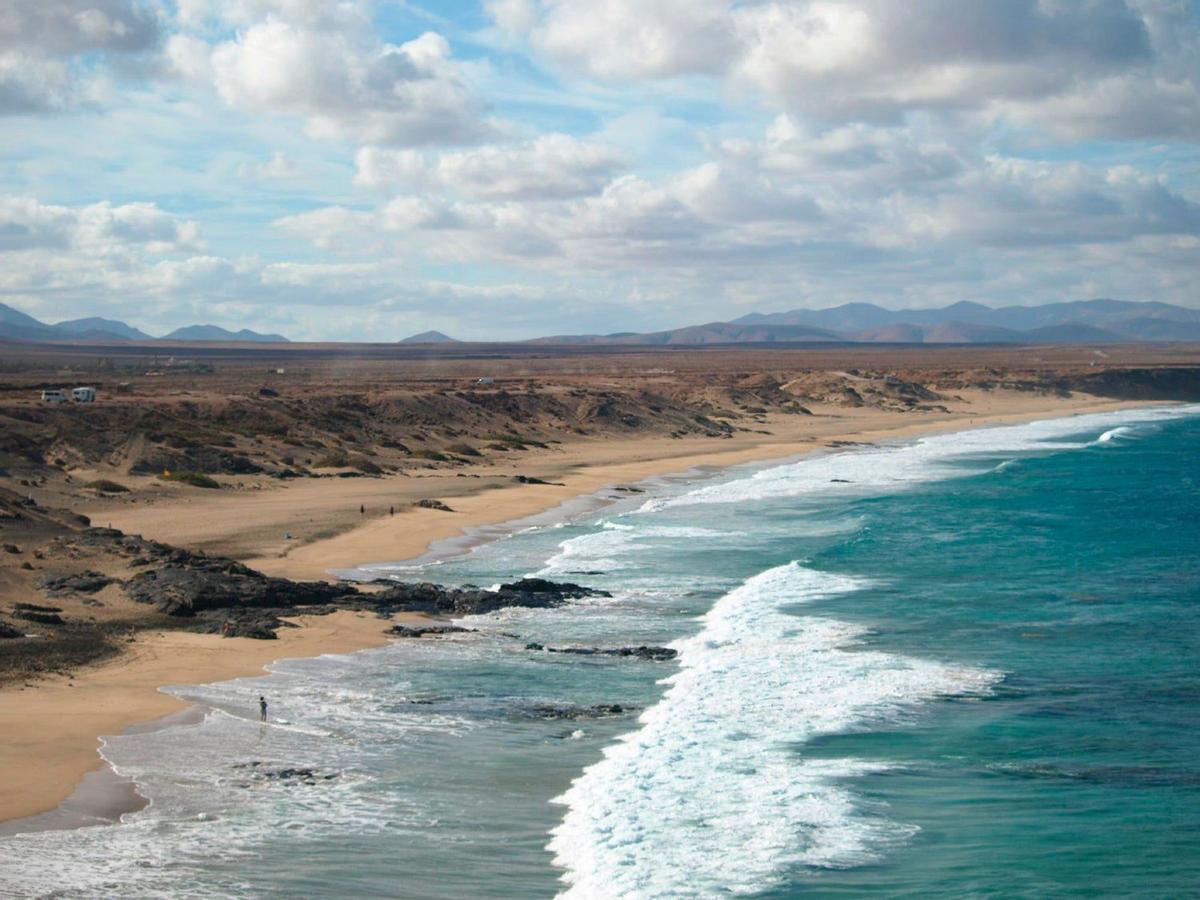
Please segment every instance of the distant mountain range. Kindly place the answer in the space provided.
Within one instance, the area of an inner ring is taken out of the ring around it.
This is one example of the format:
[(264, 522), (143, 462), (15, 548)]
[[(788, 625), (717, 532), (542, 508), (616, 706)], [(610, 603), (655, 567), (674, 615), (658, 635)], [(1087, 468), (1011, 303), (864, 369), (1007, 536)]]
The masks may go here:
[(213, 325), (193, 325), (177, 329), (157, 339), (138, 329), (116, 320), (92, 317), (47, 324), (0, 302), (0, 338), (30, 341), (91, 340), (151, 341), (155, 340), (178, 341), (288, 343), (288, 338), (277, 334), (262, 334), (246, 329), (235, 332)]
[(954, 344), (992, 343), (1035, 344), (1200, 341), (1200, 311), (1158, 302), (1134, 302), (1099, 299), (1028, 307), (1014, 306), (993, 308), (966, 301), (935, 309), (890, 310), (868, 303), (855, 303), (829, 308), (768, 314), (752, 313), (734, 320), (642, 334), (625, 332), (603, 335), (564, 335), (535, 339), (538, 344), (595, 344), (692, 345), (727, 343), (819, 342), (949, 343)]
[[(966, 301), (940, 308), (891, 310), (868, 303), (853, 303), (830, 308), (766, 314), (752, 313), (729, 322), (716, 322), (648, 333), (623, 332), (600, 335), (559, 335), (533, 339), (530, 343), (553, 345), (692, 345), (795, 342), (866, 342), (966, 344), (1071, 344), (1200, 341), (1200, 311), (1159, 302), (1134, 302), (1098, 299), (1036, 306), (989, 307)], [(156, 338), (119, 321), (96, 317), (46, 324), (0, 302), (0, 338), (31, 341), (82, 340), (250, 342), (285, 343), (289, 339), (277, 334), (262, 334), (246, 329), (235, 332), (212, 325), (191, 325)], [(444, 344), (460, 342), (439, 331), (426, 331), (403, 339), (400, 344)]]

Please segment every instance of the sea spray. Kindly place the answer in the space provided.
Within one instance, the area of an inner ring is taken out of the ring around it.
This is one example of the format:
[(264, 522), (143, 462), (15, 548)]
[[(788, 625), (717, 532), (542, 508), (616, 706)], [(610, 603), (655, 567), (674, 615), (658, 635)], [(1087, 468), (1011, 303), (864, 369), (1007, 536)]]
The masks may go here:
[(556, 801), (568, 808), (548, 847), (564, 871), (570, 897), (709, 895), (762, 891), (799, 865), (840, 867), (868, 860), (877, 848), (910, 832), (908, 827), (863, 813), (836, 780), (881, 769), (881, 764), (851, 760), (808, 762), (797, 756), (795, 748), (814, 736), (840, 731), (866, 721), (890, 718), (924, 700), (945, 695), (984, 692), (999, 676), (995, 673), (855, 649), (864, 629), (841, 622), (789, 613), (788, 606), (863, 589), (867, 582), (791, 564), (764, 571), (722, 597), (702, 619), (701, 633), (671, 645), (680, 653), (680, 671), (662, 682), (669, 687), (660, 701), (641, 716), (639, 729), (622, 737)]

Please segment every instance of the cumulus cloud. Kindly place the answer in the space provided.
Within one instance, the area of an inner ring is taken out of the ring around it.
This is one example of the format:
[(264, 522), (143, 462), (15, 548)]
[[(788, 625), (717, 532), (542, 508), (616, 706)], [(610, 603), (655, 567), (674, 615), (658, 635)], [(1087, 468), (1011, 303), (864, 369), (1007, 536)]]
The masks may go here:
[(550, 133), (523, 143), (487, 146), (464, 151), (443, 153), (431, 160), (414, 151), (364, 147), (356, 155), (356, 184), (370, 188), (419, 187), (436, 187), (479, 198), (514, 199), (564, 198), (596, 193), (626, 164), (622, 155), (615, 149), (581, 140), (565, 134)]
[(759, 91), (769, 101), (822, 122), (897, 122), (915, 109), (1015, 116), (1067, 133), (1113, 135), (1197, 133), (1197, 76), (1194, 9), (1173, 0), (1080, 0), (1074, 3), (1031, 0), (930, 0), (917, 5), (899, 0), (691, 0), (647, 0), (596, 4), (580, 0), (511, 1), (490, 6), (496, 26), (525, 38), (531, 46), (566, 70), (609, 81), (707, 75)]
[(198, 249), (201, 245), (198, 225), (193, 221), (181, 220), (150, 203), (143, 202), (120, 205), (104, 202), (75, 207), (43, 204), (32, 197), (0, 196), (0, 253), (19, 251), (68, 249), (96, 256), (117, 254), (132, 249), (163, 253)]
[[(712, 160), (657, 179), (619, 171), (588, 194), (561, 196), (453, 192), (436, 177), (440, 164), (428, 165), (417, 154), (359, 154), (359, 173), (381, 183), (423, 187), (368, 208), (326, 207), (276, 221), (279, 228), (350, 259), (362, 255), (514, 266), (531, 273), (555, 272), (568, 281), (603, 277), (618, 285), (627, 273), (639, 280), (638, 295), (662, 303), (689, 296), (723, 297), (726, 303), (773, 303), (800, 290), (819, 289), (852, 300), (856, 289), (878, 299), (911, 294), (921, 303), (987, 289), (1021, 300), (1020, 289), (1067, 290), (1054, 266), (1104, 257), (1106, 273), (1122, 285), (1132, 280), (1101, 247), (1161, 246), (1200, 235), (1200, 205), (1161, 176), (1127, 166), (1094, 166), (987, 155), (934, 134), (918, 135), (912, 128), (853, 125), (813, 132), (785, 114), (773, 122), (759, 140), (729, 139), (711, 144)], [(1007, 267), (1020, 258), (1027, 281), (1018, 285)], [(1162, 281), (1148, 264), (1143, 275)]]
[(86, 82), (105, 62), (145, 54), (158, 46), (162, 24), (154, 6), (135, 0), (9, 0), (0, 12), (0, 114), (28, 114), (66, 109), (87, 95)]
[[(304, 0), (238, 0), (222, 3), (186, 3), (179, 11), (185, 30), (171, 38), (166, 53), (177, 75), (211, 84), (226, 103), (239, 109), (302, 116), (311, 136), (385, 145), (473, 144), (495, 132), (485, 107), (470, 86), (468, 67), (453, 59), (447, 40), (431, 31), (397, 45), (382, 41), (373, 27), (365, 4), (308, 2)], [(209, 42), (201, 31), (187, 31), (185, 27), (213, 19), (237, 29), (231, 38)]]

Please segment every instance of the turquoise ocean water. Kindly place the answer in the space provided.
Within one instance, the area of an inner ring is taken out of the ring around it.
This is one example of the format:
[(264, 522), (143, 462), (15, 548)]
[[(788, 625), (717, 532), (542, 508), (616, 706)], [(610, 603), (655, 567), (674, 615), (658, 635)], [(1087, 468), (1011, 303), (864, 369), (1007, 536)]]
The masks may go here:
[[(420, 570), (384, 566), (376, 574), (487, 586), (526, 573), (603, 587), (614, 595), (548, 611), (510, 611), (466, 621), (479, 635), (403, 642), (355, 655), (276, 663), (266, 677), (169, 689), (204, 706), (203, 721), (107, 740), (105, 756), (153, 801), (119, 825), (0, 838), (0, 895), (156, 897), (353, 896), (373, 897), (847, 897), (864, 895), (942, 897), (1200, 896), (1200, 407), (1115, 413), (936, 436), (658, 486), (572, 520), (539, 525)], [(676, 662), (570, 656), (525, 650), (530, 640), (557, 647), (669, 644), (680, 652)], [(537, 706), (617, 704), (631, 711), (603, 718), (543, 719)], [(311, 767), (313, 785), (261, 776), (260, 769)], [(254, 721), (258, 693), (268, 693), (277, 722)]]

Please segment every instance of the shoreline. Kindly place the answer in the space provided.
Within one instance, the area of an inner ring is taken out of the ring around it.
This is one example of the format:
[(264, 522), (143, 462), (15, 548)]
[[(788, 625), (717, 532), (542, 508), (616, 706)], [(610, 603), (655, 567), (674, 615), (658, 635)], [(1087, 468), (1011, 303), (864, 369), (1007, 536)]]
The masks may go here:
[[(143, 634), (122, 655), (69, 677), (56, 676), (30, 687), (0, 688), (0, 722), (6, 735), (34, 735), (33, 740), (0, 742), (0, 765), (23, 785), (0, 787), (0, 836), (40, 829), (19, 827), (31, 819), (66, 821), (80, 813), (70, 805), (91, 795), (109, 798), (110, 805), (97, 814), (95, 804), (84, 815), (112, 822), (141, 806), (112, 812), (113, 793), (84, 780), (110, 768), (98, 751), (104, 735), (126, 732), (194, 708), (160, 689), (170, 684), (215, 682), (257, 674), (275, 660), (354, 652), (389, 643), (382, 621), (369, 614), (343, 611), (326, 616), (294, 617), (300, 628), (283, 630), (278, 643), (168, 631)], [(704, 468), (721, 472), (735, 466), (793, 459), (831, 448), (836, 441), (901, 441), (921, 435), (1156, 405), (1163, 402), (1112, 401), (1088, 396), (1065, 399), (1033, 394), (992, 411), (968, 408), (911, 422), (898, 413), (839, 417), (817, 438), (812, 421), (801, 420), (805, 434), (729, 447), (682, 452), (678, 443), (660, 445), (672, 452), (638, 459), (570, 460), (556, 484), (490, 484), (456, 499), (457, 516), (423, 508), (401, 516), (376, 519), (342, 533), (304, 545), (280, 557), (248, 558), (245, 563), (273, 575), (293, 578), (326, 577), (333, 567), (345, 572), (371, 564), (394, 565), (428, 557), (436, 546), (455, 547), (453, 555), (513, 532), (504, 526), (547, 514), (576, 500), (586, 502), (611, 485), (645, 482), (655, 478), (694, 477)], [(370, 556), (385, 547), (394, 552), (390, 561)], [(45, 728), (47, 717), (55, 720), (55, 728)], [(634, 442), (645, 453), (648, 441)], [(73, 827), (102, 822), (77, 821)]]
[[(409, 508), (401, 514), (376, 518), (337, 534), (300, 544), (277, 555), (252, 555), (243, 562), (270, 575), (300, 580), (315, 580), (373, 564), (430, 561), (429, 546), (447, 541), (472, 544), (468, 531), (491, 529), (537, 516), (575, 499), (589, 497), (614, 485), (629, 485), (702, 468), (726, 469), (732, 466), (786, 459), (829, 448), (839, 441), (866, 443), (882, 440), (903, 440), (927, 434), (1152, 405), (1161, 405), (1161, 401), (1116, 401), (1079, 394), (1069, 399), (1013, 392), (1008, 394), (977, 392), (947, 413), (924, 414), (847, 410), (828, 415), (777, 417), (769, 423), (772, 433), (698, 445), (698, 440), (643, 439), (574, 445), (524, 467), (552, 484), (514, 484), (510, 477), (499, 483), (491, 480), (448, 500), (454, 512)], [(149, 535), (171, 543), (170, 536)], [(121, 519), (115, 515), (112, 522), (121, 528)]]

